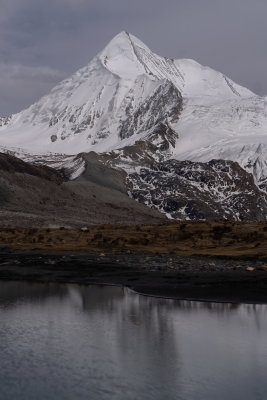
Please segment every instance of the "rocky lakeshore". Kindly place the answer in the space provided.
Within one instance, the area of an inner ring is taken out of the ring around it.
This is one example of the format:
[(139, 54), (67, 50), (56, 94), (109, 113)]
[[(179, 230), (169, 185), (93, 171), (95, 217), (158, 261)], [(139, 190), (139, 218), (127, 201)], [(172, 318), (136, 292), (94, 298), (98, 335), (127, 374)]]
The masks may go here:
[(247, 259), (241, 260), (200, 256), (177, 256), (138, 254), (73, 253), (65, 252), (57, 252), (43, 253), (37, 251), (33, 252), (7, 252), (2, 248), (0, 259), (0, 280), (11, 281), (50, 282), (126, 286), (141, 294), (172, 298), (221, 302), (244, 303), (267, 303), (267, 268), (262, 261), (255, 261)]
[(224, 302), (267, 303), (267, 223), (250, 223), (216, 222), (212, 223), (198, 222), (176, 223), (128, 226), (124, 225), (99, 225), (73, 229), (60, 228), (56, 229), (4, 228), (0, 229), (0, 279), (8, 281), (13, 280), (22, 280), (34, 282), (53, 282), (87, 284), (101, 284), (126, 286), (142, 294), (183, 299)]

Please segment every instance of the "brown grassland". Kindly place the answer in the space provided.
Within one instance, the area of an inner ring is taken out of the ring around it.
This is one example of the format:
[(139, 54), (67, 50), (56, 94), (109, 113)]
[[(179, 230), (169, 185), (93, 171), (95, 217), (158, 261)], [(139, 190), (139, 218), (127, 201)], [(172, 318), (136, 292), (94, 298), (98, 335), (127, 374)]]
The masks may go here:
[(134, 226), (118, 225), (99, 225), (73, 229), (67, 229), (63, 227), (55, 229), (49, 228), (0, 228), (0, 246), (9, 247), (13, 250), (26, 250), (56, 251), (121, 253), (147, 253), (174, 254), (184, 256), (200, 255), (202, 256), (264, 259), (267, 255), (267, 222), (257, 223), (240, 223), (226, 221), (228, 222), (182, 222), (166, 223), (155, 225), (138, 225)]

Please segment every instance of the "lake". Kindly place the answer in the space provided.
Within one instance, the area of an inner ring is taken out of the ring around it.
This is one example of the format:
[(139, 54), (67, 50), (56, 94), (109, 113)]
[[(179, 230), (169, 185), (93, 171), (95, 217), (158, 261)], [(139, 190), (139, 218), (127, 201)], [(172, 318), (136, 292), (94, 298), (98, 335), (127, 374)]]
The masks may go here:
[(267, 305), (218, 304), (162, 299), (141, 296), (123, 288), (108, 286), (89, 286), (49, 284), (36, 284), (21, 282), (0, 282), (0, 400), (7, 400), (72, 400), (76, 399), (157, 400), (232, 400), (262, 400), (267, 398)]

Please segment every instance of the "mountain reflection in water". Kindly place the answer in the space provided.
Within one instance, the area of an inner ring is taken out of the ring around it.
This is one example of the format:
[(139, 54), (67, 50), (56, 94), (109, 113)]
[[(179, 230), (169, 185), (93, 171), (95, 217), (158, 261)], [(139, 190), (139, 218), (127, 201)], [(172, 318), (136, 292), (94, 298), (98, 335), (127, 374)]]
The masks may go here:
[(218, 304), (171, 300), (140, 296), (124, 288), (114, 287), (24, 283), (20, 282), (0, 282), (0, 399), (84, 399), (206, 399), (267, 399), (267, 386), (265, 376), (267, 365), (267, 305)]

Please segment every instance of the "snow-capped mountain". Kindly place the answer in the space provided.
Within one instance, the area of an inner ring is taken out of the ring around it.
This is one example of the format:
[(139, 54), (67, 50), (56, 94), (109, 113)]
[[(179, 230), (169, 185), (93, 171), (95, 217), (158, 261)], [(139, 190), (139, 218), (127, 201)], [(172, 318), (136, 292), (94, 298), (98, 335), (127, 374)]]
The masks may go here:
[(173, 149), (173, 157), (195, 159), (202, 156), (205, 161), (214, 156), (215, 146), (219, 141), (219, 149), (227, 148), (227, 141), (231, 142), (230, 149), (232, 154), (232, 141), (237, 140), (241, 147), (243, 139), (248, 145), (266, 143), (267, 131), (266, 99), (258, 97), (248, 90), (236, 84), (224, 75), (200, 64), (192, 60), (175, 60), (161, 57), (155, 54), (143, 43), (131, 34), (123, 32), (118, 35), (86, 66), (58, 85), (48, 94), (27, 109), (0, 122), (0, 144), (6, 148), (19, 147), (31, 153), (41, 153), (50, 152), (72, 154), (87, 151), (103, 152), (121, 148), (145, 137), (160, 123), (168, 124), (179, 136)]
[(159, 123), (176, 123), (180, 114), (182, 100), (180, 92), (175, 82), (182, 79), (174, 63), (156, 56), (141, 42), (132, 36), (124, 32), (114, 38), (104, 50), (100, 53), (86, 66), (58, 85), (46, 96), (26, 110), (13, 116), (7, 125), (0, 126), (0, 135), (1, 145), (8, 147), (19, 147), (30, 152), (58, 152), (72, 154), (90, 150), (99, 151), (105, 151), (120, 147), (145, 135)]
[[(175, 60), (158, 56), (136, 37), (126, 32), (121, 32), (86, 66), (56, 86), (50, 93), (22, 112), (5, 118), (0, 118), (0, 147), (2, 151), (9, 151), (27, 161), (63, 168), (69, 177), (75, 178), (85, 170), (85, 161), (78, 153), (91, 152), (102, 153), (102, 161), (108, 165), (123, 168), (129, 173), (140, 173), (140, 167), (150, 168), (153, 163), (174, 159), (206, 163), (213, 159), (237, 161), (241, 167), (252, 173), (259, 187), (266, 190), (267, 178), (267, 97), (259, 97), (247, 89), (238, 85), (223, 74), (188, 59)], [(204, 170), (210, 170), (207, 164)]]

